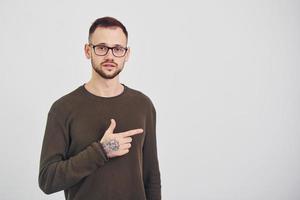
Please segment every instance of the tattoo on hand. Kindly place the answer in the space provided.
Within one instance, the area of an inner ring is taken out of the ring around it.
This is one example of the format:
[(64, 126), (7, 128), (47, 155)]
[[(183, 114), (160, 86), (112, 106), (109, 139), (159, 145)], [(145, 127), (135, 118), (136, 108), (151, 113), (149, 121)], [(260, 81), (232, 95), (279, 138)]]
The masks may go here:
[(119, 146), (120, 146), (118, 141), (116, 139), (112, 139), (112, 140), (107, 141), (109, 142), (104, 142), (103, 145), (103, 147), (107, 153), (113, 151), (117, 151), (119, 150)]

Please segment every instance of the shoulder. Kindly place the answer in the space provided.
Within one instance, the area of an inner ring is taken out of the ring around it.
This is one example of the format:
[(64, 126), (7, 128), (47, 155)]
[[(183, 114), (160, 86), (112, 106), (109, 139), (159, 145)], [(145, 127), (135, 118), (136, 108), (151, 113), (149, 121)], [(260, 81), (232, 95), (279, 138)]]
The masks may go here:
[(155, 107), (153, 102), (149, 95), (148, 95), (145, 93), (139, 90), (131, 88), (129, 88), (130, 91), (130, 95), (136, 100), (144, 104), (144, 105), (154, 109), (154, 107)]
[(57, 114), (61, 115), (69, 112), (74, 105), (78, 100), (80, 96), (79, 91), (79, 87), (67, 93), (55, 100), (52, 104), (50, 108), (49, 113)]

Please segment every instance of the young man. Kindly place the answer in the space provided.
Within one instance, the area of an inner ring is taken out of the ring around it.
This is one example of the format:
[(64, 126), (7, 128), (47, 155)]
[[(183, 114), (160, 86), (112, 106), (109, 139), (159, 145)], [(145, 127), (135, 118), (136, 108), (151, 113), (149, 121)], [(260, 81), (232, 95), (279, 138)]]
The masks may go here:
[(86, 58), (91, 59), (92, 71), (92, 76), (89, 82), (83, 84), (73, 91), (63, 96), (54, 102), (49, 110), (40, 158), (39, 187), (47, 194), (64, 190), (66, 200), (161, 200), (161, 184), (156, 141), (156, 110), (150, 98), (141, 92), (133, 89), (119, 82), (119, 75), (129, 57), (130, 50), (127, 46), (128, 34), (123, 24), (114, 18), (110, 17), (104, 17), (96, 20), (89, 29), (89, 43), (84, 46)]

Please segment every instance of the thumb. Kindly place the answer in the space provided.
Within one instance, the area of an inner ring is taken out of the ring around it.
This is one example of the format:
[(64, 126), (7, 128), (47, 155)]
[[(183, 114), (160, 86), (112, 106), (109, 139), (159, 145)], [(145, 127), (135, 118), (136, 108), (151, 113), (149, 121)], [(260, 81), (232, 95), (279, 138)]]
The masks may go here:
[(106, 132), (109, 134), (112, 134), (116, 126), (116, 123), (114, 119), (109, 120), (111, 121), (110, 125), (107, 130)]

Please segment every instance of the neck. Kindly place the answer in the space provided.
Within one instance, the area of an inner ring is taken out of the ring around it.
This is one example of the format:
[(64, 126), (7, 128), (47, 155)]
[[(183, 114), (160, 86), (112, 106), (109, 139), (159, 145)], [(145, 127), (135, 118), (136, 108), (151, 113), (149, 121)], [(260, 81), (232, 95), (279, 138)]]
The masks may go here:
[(119, 76), (114, 77), (116, 78), (111, 79), (95, 78), (91, 78), (85, 85), (85, 87), (88, 91), (97, 96), (106, 97), (111, 97), (116, 96), (122, 93), (124, 89), (124, 87), (119, 81)]

